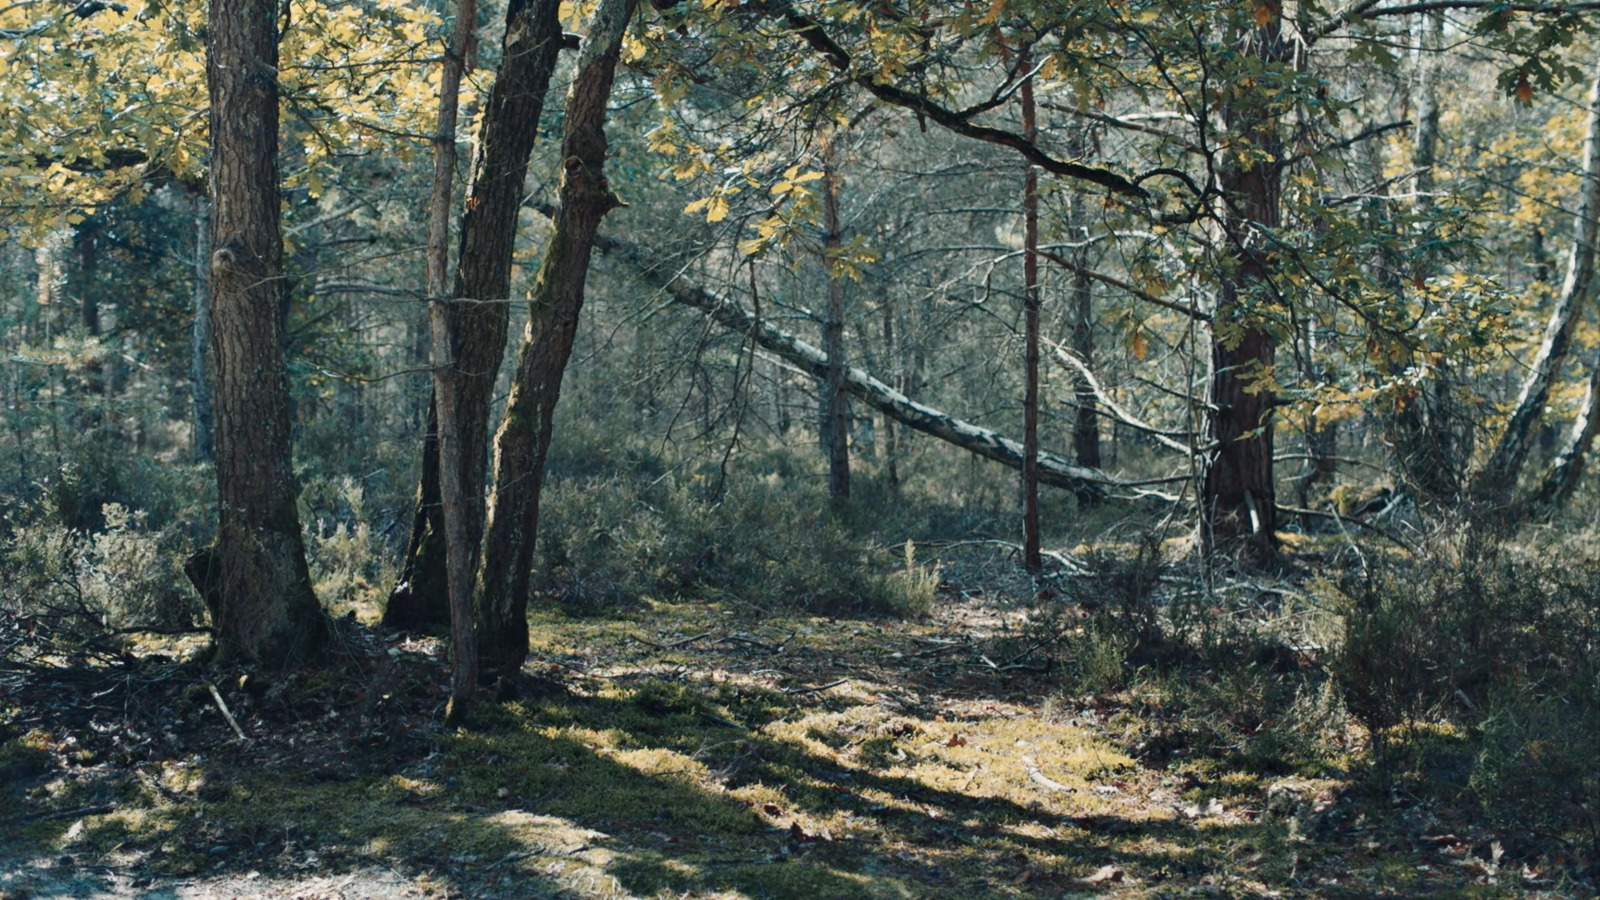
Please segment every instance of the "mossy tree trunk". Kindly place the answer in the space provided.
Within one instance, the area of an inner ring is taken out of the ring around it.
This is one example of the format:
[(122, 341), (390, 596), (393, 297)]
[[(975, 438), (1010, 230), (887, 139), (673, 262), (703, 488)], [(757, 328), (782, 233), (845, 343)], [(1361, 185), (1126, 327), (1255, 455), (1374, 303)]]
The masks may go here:
[(215, 555), (220, 602), (215, 626), (222, 656), (276, 666), (310, 661), (321, 654), (328, 634), (326, 619), (312, 590), (297, 514), (290, 445), (290, 418), (281, 312), (287, 288), (283, 279), (278, 170), (277, 3), (273, 0), (212, 0), (207, 57), (211, 115), (211, 189), (214, 213), (211, 264), (219, 530)]
[(623, 35), (634, 8), (634, 0), (600, 0), (566, 103), (560, 192), (554, 227), (543, 253), (530, 304), (530, 314), (504, 420), (495, 440), (495, 488), (490, 501), (476, 608), (481, 626), (481, 658), (486, 672), (513, 673), (526, 658), (528, 639), (526, 612), (545, 461), (552, 433), (552, 420), (583, 304), (586, 275), (598, 227), (605, 214), (620, 204), (609, 188), (603, 169), (608, 145), (603, 125)]
[[(562, 43), (557, 0), (514, 0), (507, 9), (502, 61), (484, 109), (460, 231), (460, 248), (452, 302), (443, 309), (449, 333), (458, 470), (465, 502), (463, 539), (473, 555), (468, 571), (474, 568), (483, 528), (490, 408), (507, 338), (511, 270), (524, 184), (549, 84)], [(417, 507), (400, 580), (385, 611), (384, 623), (391, 628), (421, 628), (449, 621), (444, 523), (440, 508), (437, 391), (430, 402)]]

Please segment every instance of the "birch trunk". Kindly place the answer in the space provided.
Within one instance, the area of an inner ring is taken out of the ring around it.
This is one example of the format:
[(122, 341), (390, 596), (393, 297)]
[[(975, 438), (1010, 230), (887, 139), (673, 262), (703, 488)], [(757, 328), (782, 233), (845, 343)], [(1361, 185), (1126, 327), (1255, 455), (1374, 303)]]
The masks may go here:
[[(642, 249), (613, 238), (598, 237), (595, 245), (607, 255), (621, 260), (653, 286), (665, 291), (676, 303), (708, 313), (717, 324), (737, 333), (749, 335), (764, 349), (817, 379), (825, 378), (830, 360), (824, 351), (754, 315), (734, 301), (723, 298), (679, 276), (675, 270), (661, 270)], [(944, 441), (976, 455), (1021, 471), (1023, 448), (1020, 443), (990, 429), (967, 422), (937, 409), (917, 402), (858, 367), (845, 366), (845, 385), (851, 394), (905, 426)], [(1104, 487), (1121, 485), (1119, 480), (1101, 471), (1082, 467), (1054, 454), (1039, 452), (1039, 480), (1044, 485), (1102, 495)]]
[(1559, 370), (1570, 349), (1572, 337), (1594, 278), (1596, 243), (1600, 236), (1600, 137), (1600, 71), (1597, 71), (1589, 96), (1587, 130), (1584, 147), (1583, 176), (1576, 213), (1575, 231), (1563, 285), (1509, 420), (1491, 456), (1474, 481), (1474, 496), (1484, 502), (1504, 507), (1511, 498)]

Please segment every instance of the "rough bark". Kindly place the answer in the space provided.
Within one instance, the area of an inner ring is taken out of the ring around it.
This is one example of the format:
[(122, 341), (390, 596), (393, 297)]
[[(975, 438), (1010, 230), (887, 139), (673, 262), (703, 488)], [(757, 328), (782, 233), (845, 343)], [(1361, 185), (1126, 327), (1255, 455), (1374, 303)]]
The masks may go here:
[[(1038, 174), (1035, 165), (1025, 164), (1023, 199), (1024, 236), (1024, 355), (1023, 452), (1021, 479), (1023, 502), (1023, 565), (1028, 572), (1038, 574), (1043, 569), (1039, 511), (1039, 448), (1038, 425), (1040, 320), (1041, 294), (1039, 280)], [(1037, 135), (1032, 78), (1022, 82), (1021, 97), (1024, 138), (1030, 142), (1036, 140)], [(1019, 68), (1027, 70), (1028, 55), (1024, 52)]]
[(298, 519), (290, 449), (290, 422), (281, 313), (287, 290), (282, 274), (278, 168), (277, 3), (273, 0), (212, 0), (208, 46), (214, 250), (211, 255), (213, 345), (216, 363), (216, 444), (219, 516), (216, 562), (221, 600), (215, 627), (221, 656), (275, 666), (309, 661), (321, 653), (328, 634), (325, 617), (312, 591)]
[[(481, 544), (491, 405), (507, 339), (511, 268), (523, 188), (550, 80), (562, 42), (557, 0), (514, 0), (507, 9), (502, 61), (482, 112), (461, 229), (454, 299), (444, 310), (450, 330), (459, 473), (466, 505), (464, 542), (475, 555)], [(391, 627), (422, 628), (448, 621), (448, 605), (444, 524), (439, 508), (439, 473), (437, 458), (437, 395), (430, 400), (429, 429), (414, 524), (399, 584), (391, 595), (384, 622)]]
[[(644, 250), (614, 238), (599, 237), (595, 245), (608, 256), (622, 262), (648, 282), (666, 292), (676, 303), (707, 312), (716, 323), (736, 333), (751, 335), (761, 347), (819, 380), (826, 376), (828, 357), (822, 350), (756, 316), (731, 299), (725, 299), (679, 276), (676, 270), (658, 268)], [(962, 420), (940, 410), (919, 403), (858, 367), (846, 366), (846, 384), (852, 395), (907, 427), (920, 431), (974, 454), (1021, 471), (1023, 445), (992, 430)], [(1084, 468), (1052, 453), (1039, 453), (1039, 477), (1042, 484), (1075, 491), (1103, 492), (1103, 487), (1121, 485), (1119, 480), (1103, 472)]]
[(1576, 215), (1575, 231), (1563, 285), (1508, 422), (1489, 459), (1474, 480), (1473, 495), (1482, 502), (1503, 506), (1511, 498), (1560, 368), (1571, 347), (1572, 337), (1594, 280), (1596, 245), (1600, 238), (1600, 69), (1596, 72), (1589, 97), (1587, 131), (1584, 148), (1583, 178)]
[(463, 426), (459, 419), (457, 385), (462, 376), (454, 352), (455, 322), (447, 296), (449, 225), (456, 159), (456, 127), (460, 86), (474, 42), (476, 19), (476, 0), (457, 0), (456, 22), (443, 59), (436, 134), (434, 138), (434, 169), (427, 256), (427, 276), (434, 403), (442, 517), (444, 525), (447, 593), (452, 639), (452, 685), (444, 721), (450, 725), (461, 724), (474, 699), (477, 677), (477, 639), (470, 601), (470, 583), (475, 546), (468, 543), (467, 531), (470, 512), (461, 470)]
[[(1232, 258), (1232, 270), (1224, 276), (1213, 321), (1212, 373), (1209, 387), (1211, 439), (1217, 448), (1206, 469), (1201, 497), (1201, 532), (1210, 549), (1234, 554), (1249, 565), (1265, 566), (1276, 558), (1276, 504), (1273, 471), (1273, 394), (1260, 383), (1275, 365), (1276, 341), (1251, 310), (1252, 294), (1269, 289), (1263, 231), (1280, 225), (1280, 193), (1283, 155), (1273, 102), (1253, 92), (1224, 108), (1225, 123), (1241, 142), (1259, 152), (1223, 161), (1220, 181), (1223, 191), (1222, 230)], [(1281, 32), (1282, 7), (1272, 0), (1264, 4), (1265, 21), (1245, 38), (1246, 49), (1270, 70), (1283, 68), (1290, 52)]]
[(207, 462), (214, 459), (213, 360), (210, 350), (212, 330), (210, 308), (211, 280), (210, 274), (211, 240), (211, 210), (209, 197), (195, 197), (196, 250), (194, 270), (195, 280), (193, 298), (194, 318), (191, 329), (190, 379), (193, 425), (192, 453), (196, 462)]
[(611, 192), (603, 170), (608, 146), (603, 125), (622, 39), (635, 0), (600, 0), (566, 103), (559, 206), (530, 299), (530, 314), (504, 419), (495, 439), (495, 483), (490, 501), (476, 606), (482, 628), (482, 657), (486, 670), (509, 674), (519, 669), (527, 653), (526, 610), (545, 460), (551, 438), (553, 416), (581, 312), (588, 266), (599, 223), (620, 201)]
[(850, 414), (844, 376), (845, 369), (843, 295), (844, 287), (839, 260), (841, 237), (839, 205), (840, 180), (837, 171), (832, 138), (823, 144), (823, 201), (824, 213), (823, 260), (826, 270), (828, 297), (823, 325), (824, 349), (829, 359), (829, 368), (823, 383), (820, 430), (821, 444), (829, 463), (829, 492), (833, 499), (847, 499), (850, 495)]

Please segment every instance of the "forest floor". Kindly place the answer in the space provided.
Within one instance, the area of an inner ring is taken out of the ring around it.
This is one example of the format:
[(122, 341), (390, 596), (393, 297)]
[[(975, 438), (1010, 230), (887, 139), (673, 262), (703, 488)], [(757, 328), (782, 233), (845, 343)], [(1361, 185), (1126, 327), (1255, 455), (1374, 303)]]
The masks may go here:
[(0, 898), (114, 898), (636, 897), (785, 898), (1571, 896), (1575, 888), (1510, 857), (1479, 823), (1472, 802), (1417, 795), (1398, 782), (1384, 789), (1332, 762), (1313, 772), (1271, 774), (1192, 751), (1159, 724), (1160, 706), (1124, 693), (1076, 698), (1063, 689), (1045, 643), (1030, 641), (1028, 614), (948, 574), (932, 617), (922, 622), (831, 620), (704, 604), (649, 604), (599, 615), (544, 611), (534, 617), (532, 661), (514, 699), (485, 702), (469, 731), (439, 729), (447, 679), (439, 644), (341, 620), (338, 659), (326, 669), (269, 677), (182, 662), (183, 646), (149, 649), (117, 666), (64, 668), (14, 676), (0, 719), (14, 736), (0, 757)]

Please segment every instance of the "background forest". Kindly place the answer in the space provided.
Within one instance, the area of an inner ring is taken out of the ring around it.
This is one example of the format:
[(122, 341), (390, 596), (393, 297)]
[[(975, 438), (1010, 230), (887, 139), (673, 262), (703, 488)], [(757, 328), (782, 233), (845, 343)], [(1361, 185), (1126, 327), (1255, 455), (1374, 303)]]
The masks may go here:
[[(125, 747), (49, 686), (127, 675), (122, 716), (177, 705), (244, 754), (276, 702), (298, 721), (307, 704), (388, 715), (444, 742), (392, 751), (410, 781), (365, 785), (433, 797), (408, 765), (451, 758), (450, 803), (508, 798), (592, 829), (671, 828), (628, 810), (540, 804), (471, 766), (535, 751), (510, 744), (520, 729), (613, 728), (619, 753), (661, 743), (718, 764), (685, 783), (762, 785), (787, 752), (932, 785), (917, 766), (955, 758), (999, 712), (984, 697), (1039, 719), (1018, 747), (1088, 726), (1120, 764), (1026, 755), (994, 798), (1021, 821), (1074, 793), (1178, 798), (1165, 811), (1183, 822), (1257, 813), (1246, 837), (1227, 838), (1231, 869), (1177, 868), (1160, 877), (1113, 849), (1055, 856), (997, 835), (898, 837), (929, 852), (952, 842), (940, 881), (905, 859), (826, 864), (861, 883), (778, 882), (767, 869), (717, 877), (604, 865), (622, 892), (791, 896), (1151, 890), (1165, 877), (1246, 893), (1592, 892), (1600, 875), (1600, 558), (1588, 455), (1600, 426), (1600, 332), (1592, 311), (1600, 240), (1600, 61), (1591, 3), (25, 0), (0, 7), (0, 769), (26, 840), (69, 847), (57, 827), (136, 806), (50, 788), (53, 766), (141, 771), (151, 760), (194, 758), (176, 736)], [(795, 846), (855, 828), (756, 790), (741, 800)], [(798, 639), (816, 662), (790, 688), (734, 653), (783, 654)], [(151, 808), (250, 798), (158, 778)], [(236, 32), (276, 48), (270, 78), (221, 58)], [(237, 181), (242, 122), (265, 134), (266, 180)], [(223, 833), (186, 844), (198, 871), (242, 842)], [(738, 759), (694, 729), (736, 727), (751, 732)], [(115, 831), (130, 847), (162, 844), (183, 827)], [(998, 859), (1024, 858), (1018, 881), (986, 883)], [(359, 689), (317, 679), (320, 665), (361, 672)], [(878, 685), (856, 702), (824, 694), (847, 679)], [(1446, 862), (1393, 864), (1391, 854), (1444, 853)], [(651, 663), (595, 647), (650, 647)]]

